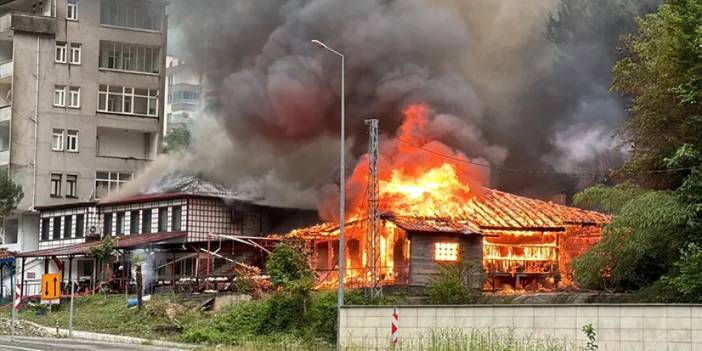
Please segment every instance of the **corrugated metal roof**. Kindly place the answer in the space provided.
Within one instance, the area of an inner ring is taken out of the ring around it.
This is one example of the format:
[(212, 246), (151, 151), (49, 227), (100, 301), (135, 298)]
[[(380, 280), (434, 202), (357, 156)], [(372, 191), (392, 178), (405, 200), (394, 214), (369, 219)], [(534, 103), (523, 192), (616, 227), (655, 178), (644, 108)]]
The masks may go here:
[[(120, 249), (131, 249), (150, 244), (155, 244), (164, 242), (169, 240), (186, 237), (187, 232), (163, 232), (156, 233), (114, 237), (116, 241), (115, 248)], [(38, 250), (29, 252), (19, 253), (16, 257), (41, 257), (58, 256), (81, 255), (91, 255), (91, 248), (100, 245), (102, 241), (90, 241), (84, 243), (54, 248)]]

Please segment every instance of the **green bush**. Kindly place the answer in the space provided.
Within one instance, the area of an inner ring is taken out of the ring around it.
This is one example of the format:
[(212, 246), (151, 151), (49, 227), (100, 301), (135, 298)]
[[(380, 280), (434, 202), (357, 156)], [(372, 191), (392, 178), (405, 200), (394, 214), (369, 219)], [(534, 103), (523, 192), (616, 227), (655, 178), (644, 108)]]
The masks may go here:
[(207, 323), (203, 323), (192, 326), (185, 333), (185, 339), (192, 342), (223, 343), (236, 343), (244, 338), (264, 333), (268, 328), (267, 326), (271, 308), (268, 302), (254, 301), (231, 306), (218, 313)]
[(308, 262), (302, 251), (292, 245), (283, 243), (276, 246), (276, 247), (269, 256), (266, 263), (266, 270), (269, 274), (271, 283), (274, 288), (297, 289), (303, 289), (309, 286), (313, 276), (308, 264)]
[(663, 282), (668, 285), (680, 295), (681, 302), (687, 302), (698, 303), (702, 302), (702, 249), (698, 244), (690, 243), (686, 249), (682, 250), (681, 257), (674, 265), (675, 272), (663, 278)]
[(474, 276), (472, 266), (469, 262), (465, 261), (458, 264), (441, 266), (440, 272), (431, 282), (426, 291), (430, 304), (471, 304), (479, 302), (482, 295), (480, 290), (473, 288)]

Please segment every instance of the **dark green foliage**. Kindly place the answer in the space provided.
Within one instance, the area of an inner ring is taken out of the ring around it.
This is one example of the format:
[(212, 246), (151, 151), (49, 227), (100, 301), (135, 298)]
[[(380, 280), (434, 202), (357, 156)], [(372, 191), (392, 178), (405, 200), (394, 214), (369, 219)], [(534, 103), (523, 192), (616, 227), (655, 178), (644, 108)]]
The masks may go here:
[(669, 270), (679, 255), (679, 250), (686, 241), (688, 233), (689, 210), (672, 192), (658, 192), (650, 191), (634, 197), (623, 206), (610, 225), (605, 228), (602, 240), (593, 248), (572, 262), (576, 281), (582, 286), (588, 288), (603, 288), (621, 290), (639, 289), (653, 283)]
[(271, 282), (274, 288), (279, 288), (294, 289), (309, 285), (313, 276), (308, 264), (307, 260), (302, 251), (290, 244), (284, 243), (277, 245), (268, 258), (266, 264), (266, 270), (270, 277)]
[(191, 135), (189, 130), (180, 126), (179, 128), (175, 128), (169, 133), (168, 133), (164, 139), (165, 143), (164, 152), (167, 153), (171, 153), (186, 150), (190, 147), (191, 141)]
[(613, 187), (609, 187), (602, 185), (598, 185), (588, 188), (574, 196), (573, 204), (578, 207), (609, 213), (617, 213), (632, 199), (643, 194), (645, 190), (634, 184), (626, 182)]
[(107, 257), (112, 255), (114, 253), (115, 241), (111, 236), (106, 236), (102, 241), (100, 245), (94, 246), (90, 248), (92, 255), (101, 260)]
[(669, 0), (655, 12), (638, 20), (639, 33), (626, 39), (624, 43), (624, 58), (614, 66), (614, 80), (613, 89), (631, 97), (631, 117), (627, 122), (623, 135), (629, 138), (633, 149), (632, 157), (627, 163), (623, 173), (628, 178), (648, 187), (674, 189), (680, 185), (688, 172), (656, 173), (645, 172), (654, 169), (672, 168), (671, 160), (683, 161), (702, 151), (702, 67), (702, 3), (697, 0)]
[(680, 259), (674, 265), (674, 273), (663, 278), (663, 282), (668, 285), (679, 294), (682, 302), (698, 303), (702, 302), (702, 249), (699, 244), (690, 243), (687, 248), (682, 251)]
[(445, 305), (452, 304), (470, 304), (479, 302), (482, 295), (480, 290), (472, 288), (473, 277), (474, 273), (470, 264), (467, 260), (457, 264), (445, 265), (440, 268), (440, 273), (435, 277), (427, 288), (426, 293), (431, 304), (441, 304)]
[(595, 329), (591, 323), (582, 327), (582, 331), (585, 335), (587, 339), (587, 343), (585, 349), (585, 350), (590, 351), (594, 351), (598, 350), (597, 338), (597, 334)]
[(23, 198), (24, 194), (21, 186), (15, 183), (10, 176), (8, 176), (6, 172), (0, 172), (0, 223), (14, 210), (15, 210), (18, 204)]

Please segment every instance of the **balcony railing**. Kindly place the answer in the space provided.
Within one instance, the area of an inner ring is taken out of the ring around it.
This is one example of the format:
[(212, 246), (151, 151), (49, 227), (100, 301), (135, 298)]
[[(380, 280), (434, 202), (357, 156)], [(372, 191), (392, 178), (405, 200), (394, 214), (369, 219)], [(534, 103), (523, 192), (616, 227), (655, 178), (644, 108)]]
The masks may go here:
[(13, 12), (0, 16), (0, 32), (4, 32), (10, 30), (28, 32), (47, 35), (55, 35), (56, 31), (56, 19), (52, 17), (20, 12)]
[(5, 79), (11, 77), (12, 77), (14, 68), (14, 62), (12, 61), (6, 61), (8, 62), (0, 63), (0, 79)]
[(7, 105), (5, 106), (1, 106), (0, 109), (0, 122), (4, 122), (12, 120), (11, 119), (11, 105)]

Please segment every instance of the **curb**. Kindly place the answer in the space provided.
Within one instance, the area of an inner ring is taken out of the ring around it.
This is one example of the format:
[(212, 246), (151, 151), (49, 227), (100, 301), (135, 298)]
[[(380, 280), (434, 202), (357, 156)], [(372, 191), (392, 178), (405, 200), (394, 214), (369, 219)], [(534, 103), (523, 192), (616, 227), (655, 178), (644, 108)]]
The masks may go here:
[[(142, 338), (118, 335), (106, 334), (73, 330), (71, 338), (114, 343), (120, 343), (138, 345), (148, 345), (175, 349), (188, 350), (193, 350), (199, 347), (195, 345), (152, 339), (146, 339)], [(42, 328), (52, 335), (61, 337), (68, 338), (69, 330), (67, 329), (58, 329), (58, 336), (56, 333), (57, 328), (53, 328), (37, 325), (37, 326)]]

